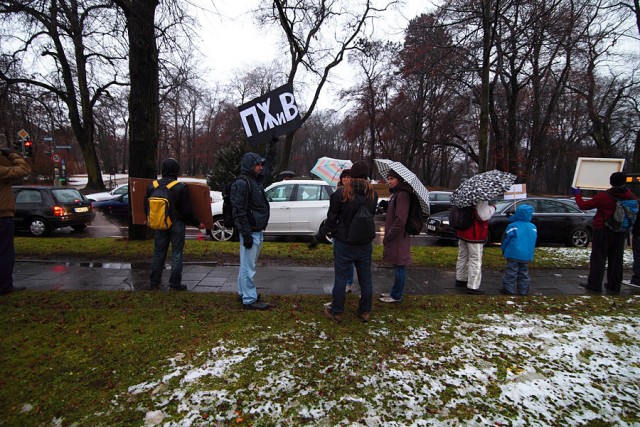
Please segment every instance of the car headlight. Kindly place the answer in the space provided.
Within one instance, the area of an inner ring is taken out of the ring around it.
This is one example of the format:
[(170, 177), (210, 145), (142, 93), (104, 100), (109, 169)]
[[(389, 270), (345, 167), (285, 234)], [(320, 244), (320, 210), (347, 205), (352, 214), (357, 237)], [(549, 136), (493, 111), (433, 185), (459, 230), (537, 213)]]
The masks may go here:
[(449, 221), (447, 218), (446, 220), (442, 220), (442, 224), (447, 225), (449, 225)]

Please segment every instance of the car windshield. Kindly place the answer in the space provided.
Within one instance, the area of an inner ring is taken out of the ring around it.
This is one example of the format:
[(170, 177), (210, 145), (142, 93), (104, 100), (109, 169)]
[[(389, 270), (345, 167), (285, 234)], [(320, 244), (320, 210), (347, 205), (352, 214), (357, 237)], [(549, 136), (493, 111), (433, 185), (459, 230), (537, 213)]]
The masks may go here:
[(84, 199), (82, 195), (75, 189), (55, 189), (51, 191), (54, 195), (54, 196), (57, 201), (62, 203), (66, 202), (83, 201)]

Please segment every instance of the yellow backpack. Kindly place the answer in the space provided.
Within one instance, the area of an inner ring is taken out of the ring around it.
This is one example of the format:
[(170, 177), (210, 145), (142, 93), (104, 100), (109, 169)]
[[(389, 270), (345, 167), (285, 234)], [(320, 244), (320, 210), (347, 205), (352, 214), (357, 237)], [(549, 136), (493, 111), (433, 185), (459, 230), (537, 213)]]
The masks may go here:
[(179, 182), (175, 180), (166, 185), (160, 185), (157, 179), (153, 183), (154, 189), (148, 200), (147, 224), (151, 229), (158, 230), (167, 230), (172, 226), (171, 216), (173, 208), (171, 201), (170, 190), (173, 186), (177, 185)]

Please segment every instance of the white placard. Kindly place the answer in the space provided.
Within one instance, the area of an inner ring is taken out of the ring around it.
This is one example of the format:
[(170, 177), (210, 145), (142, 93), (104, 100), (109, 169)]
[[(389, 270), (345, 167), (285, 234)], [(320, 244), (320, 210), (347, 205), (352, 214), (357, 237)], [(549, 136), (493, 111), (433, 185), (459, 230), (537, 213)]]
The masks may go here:
[(504, 200), (513, 200), (524, 199), (527, 197), (526, 184), (513, 184), (507, 192), (504, 193)]
[(624, 159), (602, 158), (589, 158), (579, 157), (574, 176), (572, 186), (581, 189), (605, 190), (611, 187), (609, 180), (612, 173), (618, 172), (622, 172), (625, 160)]

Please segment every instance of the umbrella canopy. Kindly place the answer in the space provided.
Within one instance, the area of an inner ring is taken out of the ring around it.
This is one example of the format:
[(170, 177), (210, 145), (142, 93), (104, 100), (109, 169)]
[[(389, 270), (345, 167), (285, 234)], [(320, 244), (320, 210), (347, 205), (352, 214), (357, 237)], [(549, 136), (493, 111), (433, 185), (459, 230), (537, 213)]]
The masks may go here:
[(418, 197), (422, 210), (423, 215), (429, 215), (430, 211), (428, 195), (428, 191), (416, 175), (400, 162), (395, 162), (388, 159), (374, 159), (375, 164), (382, 176), (387, 177), (389, 170), (393, 170), (399, 175), (413, 188), (414, 192)]
[(352, 164), (351, 160), (343, 160), (326, 157), (321, 157), (316, 163), (314, 167), (311, 170), (312, 173), (331, 185), (336, 186), (338, 184), (342, 170), (351, 168)]
[(452, 194), (451, 199), (451, 203), (458, 207), (463, 207), (476, 205), (479, 201), (489, 201), (504, 194), (514, 183), (517, 177), (509, 173), (496, 170), (490, 171), (475, 175), (460, 184), (460, 185)]

